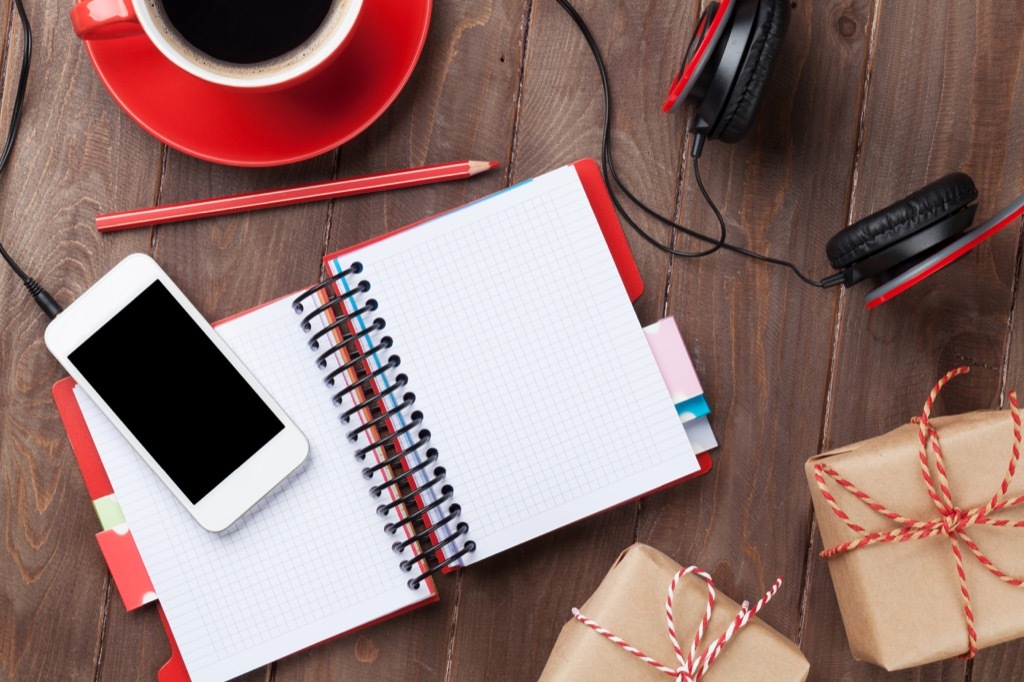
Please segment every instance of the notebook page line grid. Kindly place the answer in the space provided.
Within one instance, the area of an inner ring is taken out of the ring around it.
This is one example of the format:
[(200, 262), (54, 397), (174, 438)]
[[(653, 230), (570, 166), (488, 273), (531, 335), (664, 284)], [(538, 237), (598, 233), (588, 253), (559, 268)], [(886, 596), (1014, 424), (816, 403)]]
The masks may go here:
[(571, 166), (397, 236), (347, 254), (331, 264), (335, 273), (353, 258), (362, 261), (395, 345), (391, 352), (399, 356), (436, 447), (478, 547), (474, 561), (685, 476), (698, 467), (576, 172)]
[(85, 395), (78, 394), (86, 418), (193, 680), (228, 678), (420, 601), (430, 594), (410, 590), (383, 532), (345, 436), (305, 343), (288, 300), (269, 305), (221, 326), (218, 331), (308, 437), (312, 448), (308, 462), (225, 534), (212, 534), (200, 528)]
[[(535, 180), (531, 179), (496, 194), (458, 208), (442, 217), (447, 220), (455, 216), (459, 219), (466, 218), (466, 214), (485, 210), (496, 203), (495, 199), (505, 194), (531, 187)], [(451, 523), (435, 530), (437, 543), (445, 545), (440, 549), (447, 559), (460, 550), (459, 544), (445, 544), (445, 539), (451, 535)], [(437, 499), (437, 490), (432, 487), (422, 487), (429, 478), (429, 473), (420, 473), (413, 478), (421, 488), (421, 494), (424, 499), (423, 505), (429, 505)], [(336, 275), (351, 266), (351, 261), (345, 258), (337, 258), (329, 263), (330, 272)], [(430, 523), (437, 524), (451, 507), (442, 507), (429, 512)], [(385, 361), (378, 352), (367, 358), (372, 369), (379, 369)], [(338, 288), (343, 292), (348, 292), (358, 285), (343, 277)], [(392, 383), (386, 374), (376, 381), (378, 390), (385, 391)], [(423, 460), (419, 452), (411, 451), (407, 458), (412, 466), (419, 465)], [(350, 300), (348, 307), (350, 313), (366, 302), (357, 297)], [(356, 330), (365, 329), (368, 322), (360, 315), (355, 321)], [(398, 414), (394, 420), (397, 429), (407, 425), (403, 414)], [(399, 439), (402, 444), (407, 447), (415, 441), (411, 433)], [(393, 409), (399, 400), (393, 395), (385, 398), (385, 402)], [(368, 338), (360, 343), (365, 350), (377, 342)], [(425, 231), (421, 230), (413, 235), (404, 236), (423, 236)], [(406, 248), (412, 248), (415, 244), (426, 243), (425, 240), (410, 245)], [(373, 292), (363, 298), (374, 298)], [(512, 197), (505, 197), (503, 201), (508, 202)], [(479, 205), (489, 201), (486, 207)], [(363, 280), (362, 276), (354, 279)], [(511, 227), (506, 224), (501, 227)], [(442, 467), (444, 462), (439, 463)]]

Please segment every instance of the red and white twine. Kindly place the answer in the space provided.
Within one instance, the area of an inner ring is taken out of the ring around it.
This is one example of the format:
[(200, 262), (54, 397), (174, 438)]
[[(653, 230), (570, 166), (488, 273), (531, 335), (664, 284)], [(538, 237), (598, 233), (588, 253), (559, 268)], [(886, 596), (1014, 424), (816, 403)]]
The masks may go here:
[[(962, 542), (990, 573), (1004, 582), (1017, 587), (1024, 585), (1024, 579), (1007, 575), (994, 565), (967, 533), (968, 528), (983, 525), (1010, 528), (1024, 528), (1024, 521), (992, 518), (992, 514), (1024, 504), (1024, 495), (1007, 500), (1006, 496), (1020, 460), (1021, 420), (1016, 392), (1008, 393), (1013, 424), (1013, 440), (1007, 473), (993, 497), (983, 506), (967, 510), (960, 509), (953, 502), (937, 432), (929, 421), (934, 401), (945, 384), (954, 378), (968, 372), (969, 368), (961, 367), (951, 371), (938, 381), (925, 402), (920, 418), (913, 420), (919, 424), (919, 461), (925, 486), (939, 514), (939, 518), (925, 521), (910, 519), (889, 509), (853, 484), (823, 461), (814, 467), (816, 481), (821, 494), (833, 511), (860, 539), (843, 543), (822, 552), (821, 556), (827, 558), (875, 544), (913, 541), (937, 535), (946, 535), (949, 539), (958, 577), (968, 635), (968, 650), (961, 658), (973, 658), (978, 650), (976, 629), (960, 544)], [(887, 531), (871, 532), (852, 521), (829, 490), (826, 476), (841, 486), (872, 510), (898, 524), (899, 528)], [(936, 477), (931, 476), (928, 452), (934, 453)]]
[[(669, 585), (666, 603), (666, 614), (668, 633), (679, 664), (676, 668), (668, 667), (629, 644), (584, 615), (576, 608), (572, 609), (573, 617), (644, 662), (661, 671), (676, 678), (677, 682), (697, 682), (716, 659), (725, 645), (735, 634), (749, 623), (751, 617), (758, 613), (773, 597), (781, 585), (782, 579), (778, 578), (773, 585), (751, 609), (748, 601), (744, 602), (739, 612), (727, 629), (706, 651), (698, 656), (697, 651), (710, 620), (716, 597), (714, 582), (710, 575), (696, 567), (690, 566), (677, 572)], [(673, 599), (680, 579), (691, 573), (707, 582), (709, 595), (706, 608), (688, 653), (684, 656), (676, 634), (673, 611)]]

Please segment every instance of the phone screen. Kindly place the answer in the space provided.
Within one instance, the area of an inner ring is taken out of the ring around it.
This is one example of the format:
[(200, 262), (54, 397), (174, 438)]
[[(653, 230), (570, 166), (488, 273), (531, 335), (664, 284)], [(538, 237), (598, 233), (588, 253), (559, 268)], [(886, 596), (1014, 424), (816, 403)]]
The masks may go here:
[(192, 503), (197, 503), (285, 428), (283, 424), (161, 282), (156, 280), (69, 355), (70, 361)]

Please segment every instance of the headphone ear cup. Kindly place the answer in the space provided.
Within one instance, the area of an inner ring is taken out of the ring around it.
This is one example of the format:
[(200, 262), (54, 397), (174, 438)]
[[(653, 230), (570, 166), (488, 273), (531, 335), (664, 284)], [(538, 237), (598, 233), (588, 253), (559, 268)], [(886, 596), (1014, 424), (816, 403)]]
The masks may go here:
[(856, 222), (835, 235), (826, 245), (826, 253), (833, 268), (842, 269), (863, 260), (959, 211), (978, 198), (978, 191), (972, 179), (967, 174), (956, 172), (947, 175), (929, 184), (906, 197)]
[(717, 124), (710, 135), (711, 139), (719, 139), (725, 142), (737, 142), (749, 129), (765, 92), (765, 87), (788, 26), (790, 14), (788, 0), (760, 0), (749, 47), (737, 74), (735, 83)]

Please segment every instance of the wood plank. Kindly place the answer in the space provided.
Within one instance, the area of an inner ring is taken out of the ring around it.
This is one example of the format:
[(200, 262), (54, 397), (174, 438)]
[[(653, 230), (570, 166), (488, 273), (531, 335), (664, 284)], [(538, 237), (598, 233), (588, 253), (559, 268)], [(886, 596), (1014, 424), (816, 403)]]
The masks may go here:
[(275, 665), (274, 680), (298, 681), (364, 679), (438, 680), (444, 677), (449, 625), (454, 610), (456, 594), (454, 575), (441, 579), (438, 587), (440, 602), (414, 611), (278, 661)]
[[(574, 3), (589, 26), (601, 50), (611, 81), (613, 105), (613, 150), (617, 171), (632, 192), (656, 210), (671, 216), (676, 207), (680, 168), (683, 156), (686, 122), (681, 116), (664, 114), (659, 110), (669, 82), (675, 74), (688, 36), (681, 42), (679, 27), (691, 25), (698, 15), (698, 2), (648, 2), (640, 12), (635, 5), (623, 4), (614, 8), (589, 0)], [(544, 0), (533, 5), (520, 119), (514, 156), (513, 182), (518, 182), (587, 156), (600, 161), (604, 110), (601, 82), (591, 52), (567, 14), (552, 0)], [(644, 324), (660, 319), (669, 256), (647, 244), (624, 223), (623, 227), (647, 289), (636, 307)], [(646, 221), (648, 231), (668, 245), (670, 238), (668, 228)], [(631, 215), (640, 214), (638, 209), (627, 207)]]
[[(1010, 316), (1010, 334), (1006, 344), (1003, 367), (1005, 379), (997, 398), (999, 409), (1008, 409), (1007, 392), (1016, 390), (1019, 396), (1024, 396), (1024, 344), (1020, 343), (1024, 335), (1024, 320), (1021, 316), (1024, 293), (1022, 289), (1022, 259), (1024, 255), (1024, 241), (1018, 241), (1015, 266), (1017, 275), (1014, 288), (1014, 300)], [(1024, 641), (1015, 641), (980, 652), (971, 667), (972, 680), (1024, 679)], [(1005, 173), (1004, 180), (1006, 187), (1001, 189), (1001, 200), (1024, 191), (1022, 159), (1009, 159), (1011, 167)], [(1019, 83), (1024, 75), (1024, 61), (1021, 57), (1024, 47), (1018, 45), (1016, 53), (1011, 53), (1003, 57), (1007, 62), (1002, 71), (1002, 78), (1005, 83)], [(999, 115), (1011, 115), (1024, 109), (1024, 88), (1019, 87), (1004, 94), (1010, 111)], [(1020, 234), (1020, 229), (1024, 224), (1024, 219), (1018, 224), (1008, 228), (1006, 232)], [(1011, 240), (1008, 235), (1002, 239), (1008, 249)]]
[[(6, 359), (0, 370), (0, 432), (6, 434), (0, 446), (0, 522), (5, 538), (0, 557), (0, 679), (94, 679), (108, 579), (94, 536), (99, 527), (48, 390), (63, 373), (41, 343), (46, 321), (6, 267), (0, 279), (0, 297), (9, 307), (0, 326), (0, 355)], [(34, 34), (35, 55), (21, 134), (0, 189), (0, 235), (13, 256), (60, 301), (67, 304), (125, 255), (147, 247), (149, 234), (141, 233), (119, 240), (101, 239), (94, 229), (95, 212), (115, 203), (149, 203), (157, 188), (160, 147), (117, 109), (93, 72), (84, 50), (68, 25), (66, 4), (26, 3)], [(20, 36), (4, 79), (4, 106), (9, 111), (20, 58)], [(7, 5), (2, 20), (7, 26)]]
[[(318, 280), (329, 211), (326, 202), (317, 202), (157, 227), (152, 254), (209, 320), (223, 318), (309, 286)], [(169, 150), (161, 190), (161, 204), (286, 186), (331, 179), (337, 152), (291, 166), (260, 169), (246, 169), (218, 166)]]
[[(630, 544), (636, 519), (635, 505), (628, 505), (558, 531), (465, 570), (452, 661), (451, 679), (535, 679), (542, 669), (562, 625), (571, 617), (570, 608), (581, 605), (596, 587), (620, 551)], [(672, 214), (676, 201), (685, 121), (659, 113), (659, 105), (682, 50), (671, 28), (690, 23), (697, 15), (696, 2), (653, 1), (641, 8), (627, 3), (602, 3), (594, 0), (575, 3), (599, 42), (611, 74), (614, 100), (615, 140), (619, 172), (636, 193), (646, 198), (657, 210)], [(529, 29), (520, 123), (517, 130), (512, 181), (520, 181), (582, 157), (600, 156), (603, 103), (598, 74), (589, 50), (567, 15), (554, 1), (533, 2)], [(660, 317), (668, 257), (626, 232), (648, 289), (637, 308), (646, 323)], [(667, 230), (651, 230), (668, 242)]]
[[(132, 612), (126, 611), (115, 587), (111, 582), (103, 629), (103, 634), (96, 676), (96, 682), (119, 682), (125, 680), (156, 680), (160, 669), (169, 659), (170, 649), (167, 637), (155, 606), (144, 606)], [(266, 666), (234, 679), (236, 682), (269, 682), (272, 678), (272, 666)]]
[(442, 212), (502, 189), (507, 184), (522, 65), (522, 45), (528, 2), (462, 1), (435, 4), (427, 43), (413, 78), (393, 105), (372, 128), (341, 150), (340, 175), (347, 176), (389, 169), (467, 159), (499, 161), (503, 166), (471, 179), (335, 201), (328, 250), (332, 252)]
[(96, 679), (111, 681), (133, 679), (156, 679), (159, 668), (169, 658), (170, 650), (166, 636), (155, 608), (151, 606), (143, 607), (133, 612), (127, 612), (112, 582), (108, 587), (103, 636), (97, 667)]
[[(1019, 114), (1022, 84), (1019, 75), (1024, 54), (1019, 44), (1008, 46), (999, 36), (1022, 34), (1024, 17), (1009, 5), (982, 3), (969, 7), (957, 2), (935, 2), (924, 15), (901, 3), (882, 3), (864, 121), (864, 135), (851, 214), (859, 218), (949, 171), (960, 169), (972, 175), (981, 193), (979, 216), (986, 216), (1020, 192), (1023, 173), (1024, 129)], [(863, 310), (863, 288), (846, 293), (841, 300), (837, 348), (825, 434), (825, 447), (836, 446), (887, 431), (917, 413), (935, 380), (954, 365), (969, 364), (975, 371), (945, 389), (939, 410), (949, 414), (996, 405), (1000, 383), (1018, 246), (1016, 230), (999, 235), (960, 263), (874, 311)], [(853, 661), (838, 621), (837, 608), (824, 561), (814, 557), (810, 567), (804, 646), (826, 679), (963, 679), (966, 665), (956, 660), (892, 675)], [(822, 549), (815, 528), (813, 552)]]
[[(427, 45), (412, 79), (396, 102), (373, 127), (341, 150), (338, 174), (346, 176), (458, 159), (497, 160), (504, 167), (473, 179), (333, 202), (328, 250), (333, 251), (427, 217), (501, 189), (506, 181), (522, 64), (522, 44), (527, 4), (489, 1), (435, 3)], [(278, 663), (274, 680), (350, 679), (441, 679), (445, 676), (451, 629), (459, 598), (457, 576), (442, 576), (438, 581), (440, 603), (315, 648)]]
[(1024, 645), (1018, 640), (984, 650), (980, 652), (971, 666), (971, 680), (982, 682), (989, 680), (1020, 680), (1024, 675)]
[[(808, 287), (783, 268), (724, 253), (695, 261), (673, 259), (668, 308), (678, 320), (709, 397), (715, 431), (721, 443), (711, 475), (693, 484), (661, 493), (643, 504), (638, 538), (661, 549), (685, 564), (695, 563), (710, 571), (722, 590), (737, 599), (756, 598), (781, 574), (784, 586), (760, 617), (790, 638), (798, 639), (808, 524), (808, 491), (800, 473), (803, 459), (818, 449), (837, 294)], [(729, 222), (732, 242), (774, 257), (792, 260), (817, 279), (829, 273), (822, 253), (831, 228), (844, 223), (855, 152), (873, 7), (869, 1), (798, 3), (754, 127), (742, 141), (732, 146), (709, 141), (701, 160), (705, 183)], [(715, 225), (692, 177), (685, 178), (681, 213), (685, 222), (711, 233)]]
[[(1006, 381), (997, 399), (999, 409), (1008, 409), (1006, 393), (1014, 389), (1020, 396), (1024, 396), (1024, 346), (1019, 342), (1024, 334), (1024, 320), (1021, 320), (1021, 300), (1022, 296), (1021, 281), (1022, 252), (1019, 245), (1016, 257), (1017, 278), (1013, 310), (1011, 314), (1011, 323), (1010, 336), (1006, 345)], [(1020, 679), (1024, 678), (1024, 641), (1017, 641), (980, 651), (971, 668), (972, 679), (985, 680)], [(1016, 95), (1017, 100), (1024, 99), (1024, 90)], [(1024, 72), (1024, 68), (1018, 67), (1017, 74)], [(1015, 105), (1013, 110), (1020, 110), (1020, 105)], [(1010, 193), (1014, 192), (1011, 185)]]

